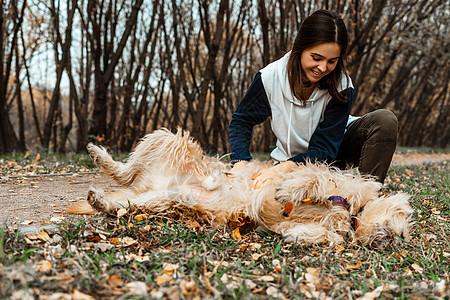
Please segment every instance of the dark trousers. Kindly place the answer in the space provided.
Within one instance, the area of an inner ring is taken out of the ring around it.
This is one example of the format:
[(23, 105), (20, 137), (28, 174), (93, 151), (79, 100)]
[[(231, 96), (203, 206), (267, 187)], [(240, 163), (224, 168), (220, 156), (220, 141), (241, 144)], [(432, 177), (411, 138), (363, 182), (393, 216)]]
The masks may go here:
[(367, 114), (354, 121), (348, 126), (337, 156), (335, 165), (342, 169), (354, 167), (358, 167), (360, 173), (374, 176), (378, 182), (383, 183), (395, 151), (398, 133), (398, 122), (396, 117), (390, 110), (380, 109)]

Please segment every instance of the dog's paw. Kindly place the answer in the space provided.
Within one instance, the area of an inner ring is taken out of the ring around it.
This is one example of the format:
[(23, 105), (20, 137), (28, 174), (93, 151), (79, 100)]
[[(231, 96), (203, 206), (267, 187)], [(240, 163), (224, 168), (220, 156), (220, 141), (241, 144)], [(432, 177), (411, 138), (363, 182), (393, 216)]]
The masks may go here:
[(100, 146), (97, 146), (91, 143), (89, 143), (86, 148), (91, 158), (96, 165), (103, 167), (107, 162), (108, 153), (107, 153), (106, 149)]
[(91, 187), (88, 192), (87, 199), (88, 203), (96, 210), (100, 212), (106, 212), (106, 207), (104, 201), (103, 202), (104, 195), (102, 190), (94, 189), (96, 188)]
[(87, 150), (91, 158), (95, 164), (98, 164), (97, 157), (98, 159), (98, 152), (100, 149), (100, 148), (92, 143), (89, 143), (86, 147)]

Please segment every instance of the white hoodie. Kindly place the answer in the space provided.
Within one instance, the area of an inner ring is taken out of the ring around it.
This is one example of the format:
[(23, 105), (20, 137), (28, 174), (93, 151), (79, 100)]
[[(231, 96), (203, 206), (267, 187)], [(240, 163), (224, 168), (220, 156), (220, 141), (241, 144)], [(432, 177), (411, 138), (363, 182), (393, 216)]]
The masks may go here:
[[(260, 71), (263, 84), (270, 104), (272, 115), (271, 125), (274, 133), (277, 138), (276, 148), (272, 151), (271, 155), (274, 160), (280, 162), (285, 161), (294, 156), (307, 150), (311, 137), (318, 125), (323, 120), (325, 108), (331, 99), (331, 97), (327, 90), (322, 90), (316, 87), (305, 105), (293, 95), (290, 87), (286, 68), (290, 52), (280, 59), (268, 65)], [(343, 74), (341, 83), (338, 90), (339, 92), (353, 87), (350, 77)], [(351, 116), (348, 123), (354, 120)]]

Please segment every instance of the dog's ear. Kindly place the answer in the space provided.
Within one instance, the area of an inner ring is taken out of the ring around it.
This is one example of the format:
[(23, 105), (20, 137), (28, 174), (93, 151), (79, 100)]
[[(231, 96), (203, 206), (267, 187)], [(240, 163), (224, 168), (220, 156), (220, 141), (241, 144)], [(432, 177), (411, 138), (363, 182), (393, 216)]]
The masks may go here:
[(64, 212), (70, 214), (80, 214), (91, 215), (97, 213), (87, 201), (82, 201), (80, 202), (75, 204), (67, 208)]

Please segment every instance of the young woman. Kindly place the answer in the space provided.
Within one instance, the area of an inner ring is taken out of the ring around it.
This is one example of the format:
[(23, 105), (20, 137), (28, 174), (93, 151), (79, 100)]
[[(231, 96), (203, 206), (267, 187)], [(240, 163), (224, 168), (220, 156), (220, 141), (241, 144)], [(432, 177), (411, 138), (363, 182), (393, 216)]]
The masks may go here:
[(386, 110), (378, 110), (358, 118), (349, 116), (353, 100), (354, 88), (350, 77), (346, 74), (345, 65), (348, 36), (344, 22), (335, 12), (320, 10), (310, 15), (301, 25), (291, 50), (280, 59), (268, 65), (257, 73), (252, 83), (232, 117), (229, 127), (229, 137), (232, 151), (231, 158), (234, 168), (239, 168), (252, 158), (249, 151), (253, 127), (271, 116), (271, 127), (277, 139), (276, 148), (270, 153), (275, 162), (274, 166), (255, 175), (253, 184), (256, 189), (279, 174), (292, 168), (295, 164), (307, 161), (333, 163), (341, 168), (349, 166), (357, 166), (361, 173), (374, 176), (383, 183), (395, 149), (398, 130), (397, 120), (394, 114)]

